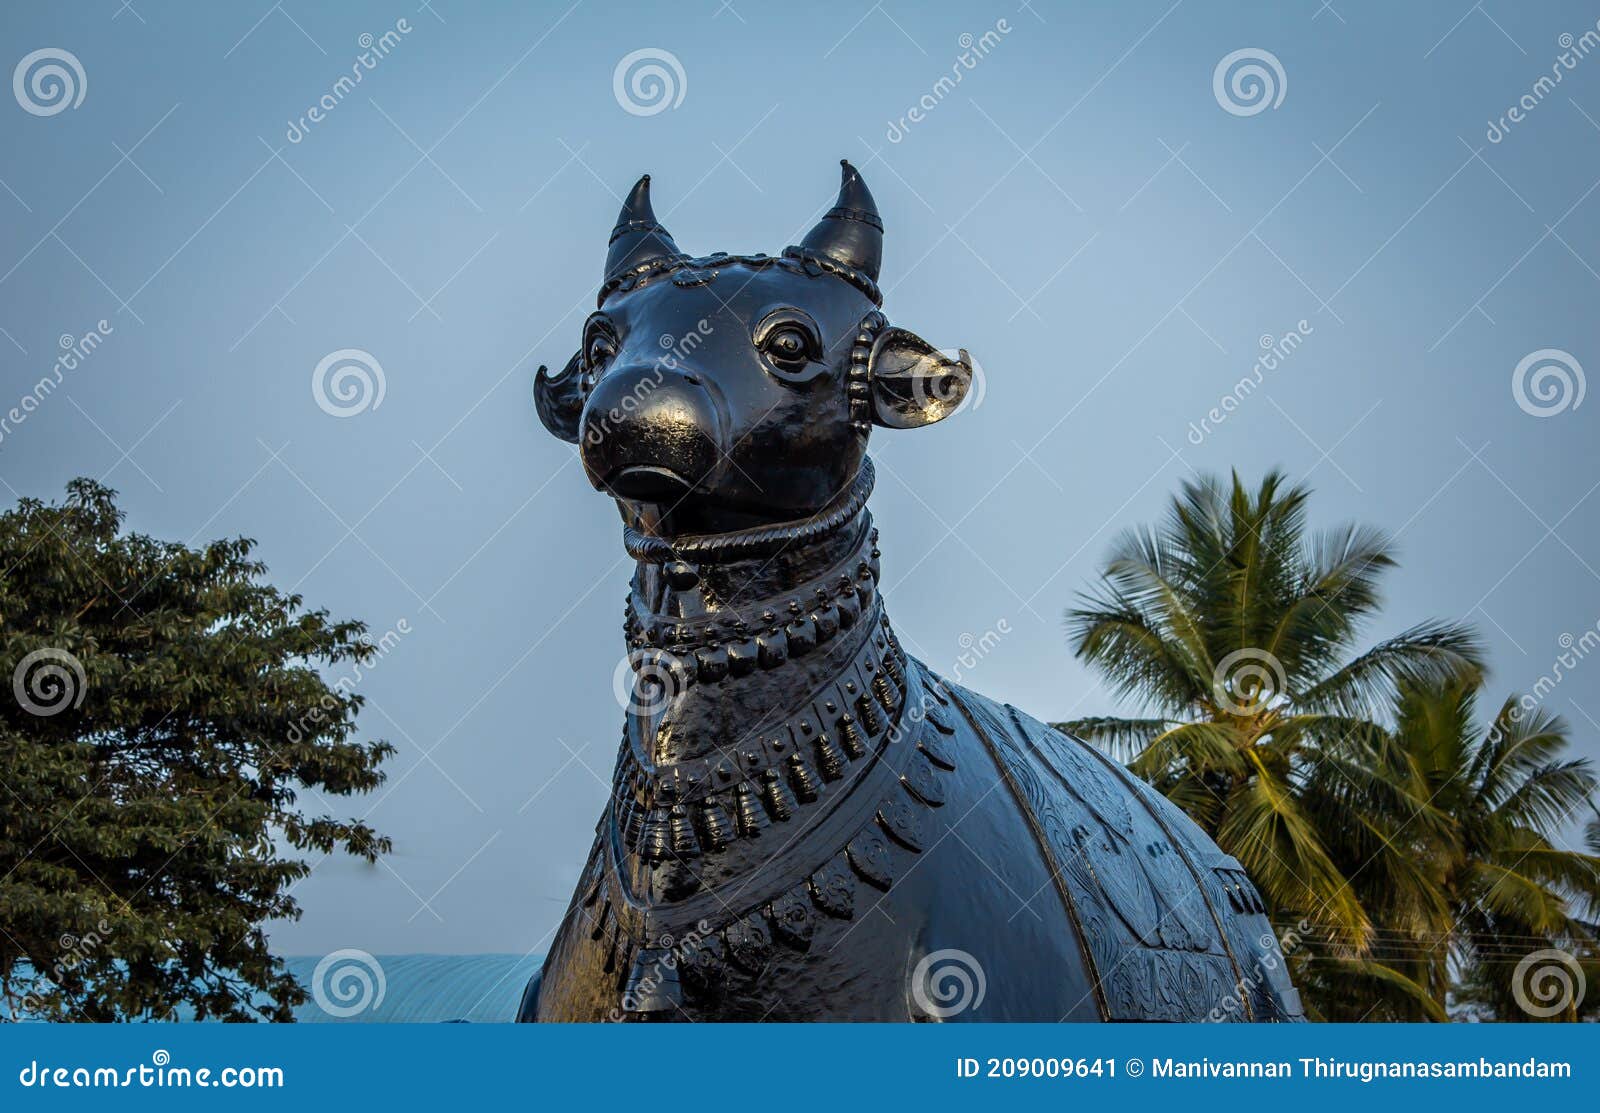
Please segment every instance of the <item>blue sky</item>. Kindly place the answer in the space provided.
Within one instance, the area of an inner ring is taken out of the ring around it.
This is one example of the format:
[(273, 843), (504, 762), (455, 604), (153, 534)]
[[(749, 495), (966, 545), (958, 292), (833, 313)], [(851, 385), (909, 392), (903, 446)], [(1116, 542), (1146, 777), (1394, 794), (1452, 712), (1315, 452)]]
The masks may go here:
[[(620, 194), (648, 169), (660, 214), (688, 251), (780, 251), (832, 200), (840, 156), (858, 164), (884, 212), (887, 313), (940, 347), (968, 347), (984, 371), (982, 403), (935, 428), (874, 438), (890, 613), (910, 649), (948, 672), (970, 637), (1009, 628), (965, 682), (1045, 719), (1113, 710), (1113, 701), (1068, 651), (1061, 617), (1121, 529), (1153, 520), (1186, 474), (1235, 468), (1253, 480), (1274, 464), (1313, 485), (1319, 523), (1359, 519), (1396, 532), (1402, 558), (1376, 638), (1428, 617), (1468, 618), (1491, 646), (1494, 691), (1528, 690), (1600, 616), (1593, 404), (1568, 393), (1518, 406), (1513, 373), (1529, 355), (1600, 368), (1593, 308), (1600, 286), (1600, 63), (1579, 40), (1596, 13), (1576, 4), (1095, 4), (732, 4), (190, 3), (98, 1), (5, 6), (0, 21), (6, 68), (42, 49), (71, 53), (72, 107), (24, 92), (0, 104), (0, 391), (18, 399), (52, 370), (60, 339), (111, 327), (59, 391), (0, 439), (0, 494), (55, 497), (75, 474), (106, 478), (140, 530), (182, 540), (251, 535), (277, 583), (399, 638), (363, 681), (365, 730), (400, 747), (384, 791), (350, 805), (397, 841), (382, 867), (328, 859), (297, 889), (306, 917), (275, 932), (286, 952), (524, 951), (538, 947), (563, 910), (602, 806), (622, 715), (613, 694), (626, 575), (617, 519), (534, 415), (529, 388), (538, 363), (563, 364), (591, 307)], [(382, 403), (341, 418), (318, 406), (311, 379), (326, 356), (352, 348), (382, 367)], [(1582, 663), (1547, 697), (1588, 755), (1600, 757), (1600, 662)], [(666, 102), (618, 98), (613, 76), (634, 51), (670, 56)], [(1271, 83), (1266, 107), (1213, 89), (1218, 62), (1243, 49)], [(1303, 341), (1218, 423), (1204, 423), (1273, 341), (1294, 330)], [(333, 92), (373, 36), (396, 33), (353, 90)], [(327, 94), (334, 107), (293, 128)]]

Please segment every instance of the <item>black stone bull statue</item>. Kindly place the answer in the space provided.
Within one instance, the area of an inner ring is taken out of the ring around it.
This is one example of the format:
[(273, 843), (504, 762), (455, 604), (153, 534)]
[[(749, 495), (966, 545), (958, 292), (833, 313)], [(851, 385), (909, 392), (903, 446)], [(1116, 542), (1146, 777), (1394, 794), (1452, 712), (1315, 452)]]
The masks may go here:
[(522, 1021), (699, 1020), (1287, 1021), (1303, 1017), (1260, 897), (1243, 871), (1176, 807), (1090, 746), (938, 677), (901, 648), (879, 596), (879, 541), (866, 507), (875, 474), (865, 451), (872, 428), (911, 429), (938, 421), (959, 407), (973, 376), (967, 352), (949, 357), (880, 312), (881, 220), (861, 176), (846, 162), (839, 199), (801, 242), (778, 255), (685, 255), (653, 215), (647, 175), (631, 191), (610, 240), (604, 281), (578, 351), (559, 375), (536, 374), (536, 409), (551, 433), (578, 446), (588, 480), (620, 506), (626, 550), (637, 560), (624, 620), (634, 684), (609, 803), (571, 903), (518, 1010)]

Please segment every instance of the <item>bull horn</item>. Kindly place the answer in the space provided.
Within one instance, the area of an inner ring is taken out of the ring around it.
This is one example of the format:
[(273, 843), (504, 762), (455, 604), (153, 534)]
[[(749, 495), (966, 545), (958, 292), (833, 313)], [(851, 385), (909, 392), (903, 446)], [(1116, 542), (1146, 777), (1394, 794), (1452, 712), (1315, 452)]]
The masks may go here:
[(822, 253), (839, 262), (863, 272), (875, 283), (878, 279), (882, 256), (883, 227), (874, 199), (857, 170), (846, 160), (841, 160), (842, 178), (840, 190), (835, 204), (806, 236), (802, 242), (802, 248)]
[(639, 179), (624, 202), (618, 221), (610, 236), (605, 273), (606, 280), (654, 261), (683, 256), (667, 230), (656, 220), (649, 196), (650, 175), (646, 174)]

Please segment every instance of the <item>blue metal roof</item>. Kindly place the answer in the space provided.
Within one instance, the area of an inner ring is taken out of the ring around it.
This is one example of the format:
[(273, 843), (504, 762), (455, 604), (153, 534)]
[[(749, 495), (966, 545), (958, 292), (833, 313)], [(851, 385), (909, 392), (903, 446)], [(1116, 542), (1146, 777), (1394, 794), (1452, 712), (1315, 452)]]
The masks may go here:
[[(434, 1023), (439, 1022), (512, 1022), (525, 985), (542, 964), (542, 957), (501, 954), (456, 955), (436, 954), (374, 956), (382, 975), (383, 992), (380, 1000), (374, 991), (366, 994), (365, 1007), (347, 1017), (329, 1014), (315, 998), (315, 971), (323, 956), (297, 956), (284, 959), (289, 970), (314, 997), (294, 1010), (298, 1022)], [(337, 1011), (343, 1011), (339, 997), (330, 986), (322, 993)], [(351, 1007), (364, 999), (358, 996), (346, 999)]]
[[(372, 956), (357, 952), (337, 952), (331, 956), (291, 956), (284, 959), (287, 968), (311, 996), (294, 1011), (297, 1022), (391, 1023), (512, 1022), (526, 984), (542, 963), (543, 957), (506, 954), (419, 954)], [(317, 967), (326, 960), (330, 963), (318, 987)], [(0, 1000), (0, 1019), (29, 1019), (12, 1017)], [(340, 971), (349, 970), (349, 979), (341, 981)]]

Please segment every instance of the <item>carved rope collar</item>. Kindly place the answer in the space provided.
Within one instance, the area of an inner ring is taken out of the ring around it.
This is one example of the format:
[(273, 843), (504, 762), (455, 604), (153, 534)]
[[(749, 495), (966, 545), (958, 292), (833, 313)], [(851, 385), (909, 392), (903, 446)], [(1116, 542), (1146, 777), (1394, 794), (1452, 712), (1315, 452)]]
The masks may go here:
[(870, 458), (864, 458), (854, 480), (824, 508), (807, 518), (760, 527), (714, 534), (687, 535), (669, 538), (647, 535), (630, 526), (624, 529), (624, 546), (631, 557), (642, 562), (657, 564), (680, 562), (692, 564), (711, 564), (763, 558), (791, 547), (815, 544), (849, 527), (863, 511), (874, 486), (875, 470)]

